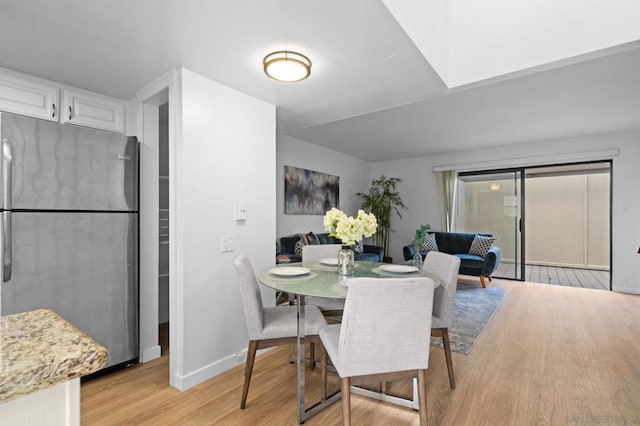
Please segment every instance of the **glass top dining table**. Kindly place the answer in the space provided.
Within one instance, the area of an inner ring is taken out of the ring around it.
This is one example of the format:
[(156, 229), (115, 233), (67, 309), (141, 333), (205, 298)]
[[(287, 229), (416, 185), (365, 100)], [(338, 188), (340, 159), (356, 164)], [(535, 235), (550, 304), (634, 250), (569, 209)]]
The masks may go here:
[[(286, 292), (295, 296), (298, 314), (297, 354), (296, 358), (298, 385), (298, 420), (300, 424), (310, 417), (341, 398), (339, 392), (324, 401), (320, 401), (309, 408), (305, 408), (305, 366), (304, 362), (305, 324), (305, 297), (309, 296), (336, 299), (345, 299), (347, 295), (347, 287), (343, 285), (345, 279), (357, 277), (392, 278), (427, 277), (433, 279), (436, 288), (440, 283), (438, 277), (426, 271), (406, 265), (395, 265), (377, 262), (361, 261), (355, 261), (354, 275), (346, 276), (338, 275), (337, 266), (325, 264), (320, 261), (309, 261), (283, 264), (261, 271), (258, 275), (258, 280), (264, 285), (278, 291)], [(281, 268), (292, 268), (285, 271)]]

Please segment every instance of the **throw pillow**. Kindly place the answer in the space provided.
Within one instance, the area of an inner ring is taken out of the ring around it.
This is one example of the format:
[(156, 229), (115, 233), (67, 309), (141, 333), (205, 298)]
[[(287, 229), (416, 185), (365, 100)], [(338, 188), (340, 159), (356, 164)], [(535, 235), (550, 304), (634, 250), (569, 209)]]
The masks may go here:
[(304, 244), (302, 240), (302, 239), (298, 241), (297, 241), (294, 247), (294, 254), (297, 255), (302, 255), (302, 248)]
[(308, 245), (316, 245), (320, 244), (318, 237), (312, 232), (303, 235), (302, 238), (303, 244)]
[(419, 252), (438, 251), (439, 251), (434, 233), (429, 233), (422, 243), (419, 248)]
[(486, 257), (487, 253), (491, 248), (495, 240), (495, 237), (492, 237), (476, 235), (471, 245), (469, 250), (469, 254), (483, 257)]
[(364, 251), (363, 244), (363, 240), (361, 240), (357, 242), (352, 246), (352, 250), (356, 253), (361, 253)]

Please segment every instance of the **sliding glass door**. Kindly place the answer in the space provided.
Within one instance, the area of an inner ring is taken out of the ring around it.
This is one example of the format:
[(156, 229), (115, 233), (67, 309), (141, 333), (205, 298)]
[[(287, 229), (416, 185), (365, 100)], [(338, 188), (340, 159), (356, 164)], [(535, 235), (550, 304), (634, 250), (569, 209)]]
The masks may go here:
[(522, 215), (524, 210), (523, 201), (523, 193), (522, 168), (496, 171), (465, 173), (459, 173), (456, 210), (455, 231), (460, 232), (492, 233), (496, 238), (494, 245), (500, 248), (502, 253), (501, 263), (492, 276), (503, 278), (522, 280), (524, 276), (524, 265)]
[(597, 289), (610, 289), (611, 193), (611, 161), (553, 165), (486, 171), (459, 173), (454, 230), (459, 232), (492, 233), (496, 238), (495, 245), (501, 249), (502, 255), (501, 263), (492, 276), (503, 278)]
[(532, 167), (525, 169), (527, 233), (526, 246), (527, 281), (608, 290), (610, 289), (610, 257), (611, 161)]

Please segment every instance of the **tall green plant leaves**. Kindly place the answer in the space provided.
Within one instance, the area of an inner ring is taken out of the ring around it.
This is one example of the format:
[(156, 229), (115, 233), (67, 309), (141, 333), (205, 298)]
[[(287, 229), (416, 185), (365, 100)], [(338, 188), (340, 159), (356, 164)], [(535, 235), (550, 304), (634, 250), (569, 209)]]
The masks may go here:
[(397, 184), (402, 180), (395, 177), (387, 178), (384, 174), (378, 178), (372, 181), (368, 193), (362, 193), (358, 192), (356, 195), (360, 196), (362, 200), (361, 206), (366, 211), (373, 213), (376, 217), (378, 224), (378, 230), (374, 237), (375, 244), (384, 247), (385, 257), (388, 253), (389, 235), (391, 231), (391, 217), (394, 211), (400, 219), (402, 216), (400, 210), (406, 208), (397, 189)]

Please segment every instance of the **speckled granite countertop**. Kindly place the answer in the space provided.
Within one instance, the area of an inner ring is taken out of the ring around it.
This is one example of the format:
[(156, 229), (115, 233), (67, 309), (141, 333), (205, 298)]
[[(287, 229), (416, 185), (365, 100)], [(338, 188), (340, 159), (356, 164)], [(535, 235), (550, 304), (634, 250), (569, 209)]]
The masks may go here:
[(33, 311), (0, 317), (0, 403), (97, 371), (106, 365), (108, 355), (107, 350), (51, 310), (42, 309)]

